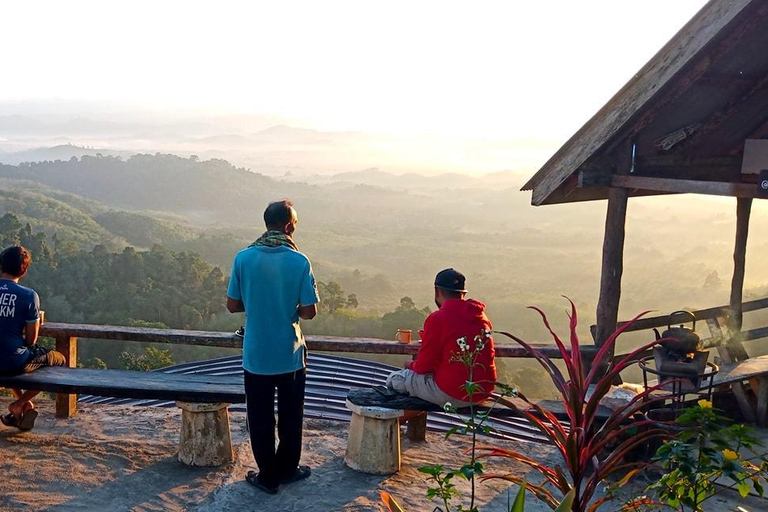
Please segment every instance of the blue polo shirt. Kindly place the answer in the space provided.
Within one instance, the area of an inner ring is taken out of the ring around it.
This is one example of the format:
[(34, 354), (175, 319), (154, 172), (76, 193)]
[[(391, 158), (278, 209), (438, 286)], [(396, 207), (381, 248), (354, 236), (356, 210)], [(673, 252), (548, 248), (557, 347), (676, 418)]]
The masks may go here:
[(0, 372), (5, 372), (15, 370), (25, 365), (29, 358), (30, 353), (24, 342), (24, 328), (27, 323), (35, 323), (39, 318), (39, 297), (34, 290), (20, 285), (10, 280), (0, 279)]
[(288, 373), (304, 368), (306, 351), (305, 341), (299, 324), (298, 305), (308, 306), (319, 302), (315, 280), (309, 259), (303, 254), (284, 246), (273, 247), (255, 246), (241, 250), (234, 259), (227, 293), (229, 297), (243, 302), (246, 316), (245, 333), (243, 344), (243, 368), (252, 374), (269, 375)]

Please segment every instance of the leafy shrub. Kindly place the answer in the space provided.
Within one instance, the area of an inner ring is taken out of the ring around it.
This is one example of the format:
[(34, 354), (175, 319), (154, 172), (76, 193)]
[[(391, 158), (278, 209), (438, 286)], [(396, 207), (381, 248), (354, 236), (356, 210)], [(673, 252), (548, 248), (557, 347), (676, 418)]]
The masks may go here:
[(149, 371), (169, 366), (173, 364), (173, 360), (169, 350), (163, 350), (152, 347), (147, 347), (144, 354), (138, 355), (132, 354), (128, 352), (122, 352), (119, 357), (120, 365), (124, 370), (145, 371)]

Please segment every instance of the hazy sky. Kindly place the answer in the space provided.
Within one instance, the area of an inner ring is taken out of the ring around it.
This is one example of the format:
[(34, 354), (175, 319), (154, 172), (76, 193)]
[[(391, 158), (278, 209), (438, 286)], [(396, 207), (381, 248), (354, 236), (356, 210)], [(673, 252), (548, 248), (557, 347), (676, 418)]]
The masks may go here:
[(358, 1), (182, 2), (169, 1), (93, 2), (56, 0), (4, 3), (1, 37), (3, 76), (0, 101), (49, 100), (90, 100), (128, 107), (138, 104), (165, 109), (237, 113), (277, 113), (322, 129), (379, 131), (397, 134), (449, 134), (503, 139), (527, 137), (561, 140), (573, 133), (706, 3), (702, 0), (509, 0), (497, 2)]

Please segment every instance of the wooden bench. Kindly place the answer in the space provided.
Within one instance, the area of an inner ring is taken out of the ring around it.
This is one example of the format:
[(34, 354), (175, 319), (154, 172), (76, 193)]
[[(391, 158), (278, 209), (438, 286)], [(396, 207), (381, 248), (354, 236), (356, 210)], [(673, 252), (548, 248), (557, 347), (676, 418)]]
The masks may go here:
[(749, 400), (738, 400), (743, 412), (745, 403), (758, 426), (765, 427), (768, 423), (768, 355), (750, 358), (739, 362), (721, 363), (719, 371), (713, 379), (713, 386), (732, 385), (741, 385), (746, 381), (756, 381), (755, 389), (756, 403), (752, 404)]
[[(399, 471), (401, 464), (401, 448), (398, 418), (407, 410), (430, 412), (445, 412), (442, 407), (418, 398), (396, 393), (386, 396), (370, 388), (355, 388), (350, 390), (347, 396), (347, 407), (352, 411), (345, 462), (349, 467), (366, 473), (377, 474), (391, 474)], [(418, 442), (426, 439), (427, 414), (408, 420), (406, 435), (409, 440)], [(475, 409), (476, 413), (490, 412), (492, 418), (522, 417), (518, 411), (502, 406), (493, 408), (490, 401), (479, 405)], [(568, 418), (563, 402), (556, 400), (543, 400), (536, 403), (551, 412), (560, 420), (567, 422)], [(613, 412), (602, 404), (597, 411), (597, 419), (607, 419)], [(528, 404), (517, 398), (507, 398), (517, 404), (520, 409), (528, 409)], [(458, 414), (467, 415), (471, 414), (469, 408), (458, 409)]]
[(228, 406), (233, 403), (245, 403), (245, 397), (242, 379), (238, 377), (172, 373), (82, 369), (59, 367), (44, 367), (34, 372), (15, 376), (0, 376), (0, 386), (68, 394), (88, 394), (121, 398), (175, 400), (178, 407), (182, 409), (182, 423), (179, 448), (179, 460), (189, 465), (200, 466), (218, 466), (235, 460), (229, 425)]

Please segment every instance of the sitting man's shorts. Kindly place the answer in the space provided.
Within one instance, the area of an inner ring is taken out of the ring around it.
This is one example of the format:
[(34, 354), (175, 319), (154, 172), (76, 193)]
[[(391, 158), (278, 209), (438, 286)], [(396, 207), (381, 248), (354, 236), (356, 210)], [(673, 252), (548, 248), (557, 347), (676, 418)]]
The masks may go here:
[(63, 366), (67, 363), (64, 355), (52, 349), (49, 349), (36, 344), (29, 349), (30, 354), (26, 363), (22, 366), (9, 371), (0, 372), (0, 374), (7, 376), (13, 376), (32, 372), (44, 366)]
[(387, 379), (386, 385), (398, 392), (408, 394), (443, 407), (448, 403), (457, 408), (466, 407), (471, 403), (462, 401), (452, 397), (444, 392), (436, 385), (432, 373), (424, 374), (419, 374), (409, 369), (404, 369), (391, 373)]
[(31, 355), (22, 369), (21, 373), (30, 373), (44, 366), (63, 366), (67, 363), (64, 355), (52, 349), (48, 349), (36, 344), (29, 349)]

